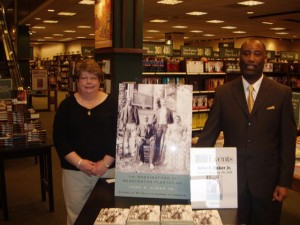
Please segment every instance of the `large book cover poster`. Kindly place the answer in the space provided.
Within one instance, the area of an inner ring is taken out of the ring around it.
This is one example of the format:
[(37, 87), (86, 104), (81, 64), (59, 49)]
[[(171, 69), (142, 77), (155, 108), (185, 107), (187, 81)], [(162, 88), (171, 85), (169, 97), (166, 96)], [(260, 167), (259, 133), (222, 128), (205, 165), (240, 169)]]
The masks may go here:
[(141, 197), (154, 198), (190, 199), (190, 161), (189, 157), (191, 145), (192, 119), (192, 85), (150, 84), (133, 84), (123, 83), (119, 85), (119, 109), (118, 128), (116, 152), (116, 175), (115, 196)]

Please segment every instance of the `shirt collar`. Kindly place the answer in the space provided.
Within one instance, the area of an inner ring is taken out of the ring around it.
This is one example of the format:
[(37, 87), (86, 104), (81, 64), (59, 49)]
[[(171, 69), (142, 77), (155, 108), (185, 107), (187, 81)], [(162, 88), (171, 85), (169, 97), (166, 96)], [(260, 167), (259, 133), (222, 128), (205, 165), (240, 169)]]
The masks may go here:
[[(258, 92), (258, 91), (262, 82), (263, 78), (263, 74), (256, 82), (251, 85), (254, 87), (254, 90), (257, 94)], [(250, 84), (245, 80), (243, 76), (242, 77), (242, 81), (244, 89), (245, 93), (246, 92), (248, 91), (248, 87)]]

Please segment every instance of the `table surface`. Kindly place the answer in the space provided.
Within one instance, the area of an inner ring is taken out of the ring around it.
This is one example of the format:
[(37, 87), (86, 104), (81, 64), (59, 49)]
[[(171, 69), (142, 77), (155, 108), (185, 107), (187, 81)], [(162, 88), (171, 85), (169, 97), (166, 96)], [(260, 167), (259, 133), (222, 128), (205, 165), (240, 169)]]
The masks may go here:
[[(89, 198), (83, 208), (74, 225), (93, 225), (96, 218), (102, 207), (103, 208), (111, 208), (115, 207), (124, 208), (128, 208), (133, 205), (150, 204), (162, 205), (167, 204), (190, 204), (189, 200), (171, 199), (164, 199), (146, 198), (124, 197), (114, 196), (114, 183), (107, 183), (105, 179), (99, 179)], [(218, 210), (224, 224), (237, 225), (237, 209), (220, 209)]]

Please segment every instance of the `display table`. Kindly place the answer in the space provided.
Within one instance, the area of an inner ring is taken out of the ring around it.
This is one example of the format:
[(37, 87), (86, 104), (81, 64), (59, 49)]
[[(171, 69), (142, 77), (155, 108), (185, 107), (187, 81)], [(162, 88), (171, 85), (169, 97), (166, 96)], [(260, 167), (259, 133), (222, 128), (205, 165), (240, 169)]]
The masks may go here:
[(46, 201), (46, 192), (48, 192), (49, 202), (49, 211), (54, 211), (53, 185), (52, 174), (52, 165), (51, 150), (52, 144), (35, 144), (33, 145), (28, 145), (21, 147), (0, 147), (0, 186), (1, 184), (0, 191), (0, 201), (3, 212), (3, 216), (4, 220), (8, 220), (8, 210), (7, 195), (5, 174), (5, 170), (4, 161), (8, 159), (12, 159), (26, 157), (38, 157), (39, 161), (40, 176), (41, 194), (42, 201)]
[[(190, 204), (189, 200), (169, 199), (140, 198), (128, 197), (120, 197), (114, 196), (114, 183), (108, 184), (105, 179), (100, 179), (97, 183), (76, 221), (74, 225), (93, 225), (96, 218), (101, 208), (111, 208), (113, 207), (128, 208), (133, 205), (152, 204), (164, 205), (165, 204)], [(220, 209), (219, 212), (223, 222), (225, 224), (237, 225), (237, 209)]]

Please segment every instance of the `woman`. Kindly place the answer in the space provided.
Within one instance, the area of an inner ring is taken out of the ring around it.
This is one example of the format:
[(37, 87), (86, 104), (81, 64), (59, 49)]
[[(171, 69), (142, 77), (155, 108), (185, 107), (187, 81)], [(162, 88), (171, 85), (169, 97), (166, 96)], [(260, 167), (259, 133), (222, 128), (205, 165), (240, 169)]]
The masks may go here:
[(109, 95), (99, 90), (102, 71), (98, 64), (94, 60), (88, 59), (77, 63), (76, 68), (76, 72), (77, 92), (69, 97), (62, 101), (55, 115), (53, 129), (53, 139), (61, 163), (62, 171), (62, 180), (65, 202), (67, 210), (67, 224), (72, 225), (75, 221), (99, 177), (103, 176), (114, 162), (115, 153), (117, 114), (117, 102)]

